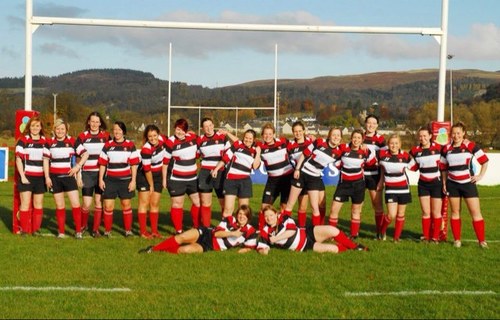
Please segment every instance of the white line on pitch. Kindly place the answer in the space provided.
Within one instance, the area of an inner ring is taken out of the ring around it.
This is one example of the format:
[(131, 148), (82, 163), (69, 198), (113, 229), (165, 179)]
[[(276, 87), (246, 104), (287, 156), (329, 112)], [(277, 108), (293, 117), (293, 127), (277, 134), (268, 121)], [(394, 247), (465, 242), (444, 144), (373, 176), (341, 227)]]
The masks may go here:
[(426, 290), (421, 291), (407, 291), (385, 292), (345, 292), (344, 296), (350, 297), (373, 296), (402, 296), (425, 295), (496, 295), (496, 292), (492, 291), (446, 291)]
[(107, 288), (85, 287), (39, 287), (17, 286), (13, 286), (11, 287), (0, 287), (0, 291), (80, 291), (103, 292), (129, 292), (133, 290), (126, 288)]

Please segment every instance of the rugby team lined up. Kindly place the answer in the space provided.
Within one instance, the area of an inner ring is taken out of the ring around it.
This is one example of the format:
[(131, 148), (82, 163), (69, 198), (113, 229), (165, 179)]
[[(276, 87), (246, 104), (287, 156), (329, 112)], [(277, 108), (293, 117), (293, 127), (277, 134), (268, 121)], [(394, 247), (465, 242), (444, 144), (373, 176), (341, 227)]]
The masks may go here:
[[(364, 129), (354, 129), (349, 140), (343, 144), (341, 128), (331, 128), (326, 138), (306, 135), (305, 126), (299, 121), (292, 124), (293, 138), (276, 137), (274, 125), (267, 123), (262, 128), (260, 141), (253, 129), (246, 130), (241, 140), (226, 130), (215, 130), (213, 119), (204, 117), (201, 122), (203, 133), (200, 137), (190, 130), (186, 118), (175, 121), (173, 136), (165, 137), (154, 123), (145, 127), (141, 150), (136, 149), (134, 142), (126, 138), (127, 130), (125, 123), (116, 120), (109, 134), (104, 118), (97, 112), (93, 112), (86, 118), (85, 129), (76, 139), (68, 135), (68, 124), (62, 119), (55, 120), (52, 137), (45, 136), (42, 120), (36, 116), (31, 118), (16, 145), (15, 154), (20, 205), (18, 215), (21, 235), (39, 235), (43, 216), (43, 199), (47, 189), (53, 194), (59, 238), (65, 238), (66, 220), (65, 193), (71, 205), (76, 238), (81, 239), (86, 231), (94, 237), (111, 237), (115, 199), (120, 199), (125, 237), (133, 236), (133, 213), (131, 200), (138, 191), (137, 213), (140, 236), (147, 239), (162, 238), (158, 230), (161, 193), (166, 188), (171, 200), (170, 217), (175, 234), (156, 245), (139, 250), (147, 253), (162, 251), (173, 253), (189, 253), (226, 250), (237, 246), (240, 253), (255, 250), (266, 255), (270, 248), (337, 253), (347, 250), (369, 250), (357, 242), (361, 224), (361, 212), (367, 188), (374, 213), (374, 221), (377, 240), (386, 240), (387, 227), (395, 220), (393, 242), (399, 242), (404, 225), (406, 205), (412, 201), (406, 170), (419, 170), (418, 194), (422, 215), (422, 241), (440, 243), (442, 195), (447, 195), (451, 209), (450, 224), (455, 247), (461, 247), (461, 202), (463, 198), (472, 219), (472, 223), (480, 248), (486, 248), (484, 221), (481, 212), (476, 182), (482, 178), (487, 170), (488, 158), (479, 146), (465, 137), (466, 127), (460, 121), (451, 127), (451, 143), (442, 146), (432, 141), (431, 129), (424, 127), (418, 129), (418, 144), (408, 152), (401, 149), (401, 138), (395, 134), (389, 136), (386, 145), (385, 137), (377, 133), (378, 119), (375, 115), (367, 115)], [(263, 163), (268, 175), (258, 216), (258, 229), (251, 225), (252, 215), (250, 200), (253, 196), (251, 173)], [(322, 176), (323, 169), (332, 164), (340, 170), (340, 177), (327, 218), (325, 188)], [(339, 213), (343, 204), (351, 201), (350, 236), (337, 228)], [(216, 193), (222, 214), (220, 223), (212, 228), (212, 191)], [(191, 203), (192, 228), (186, 230), (183, 221), (186, 194)], [(476, 175), (472, 170), (472, 157), (482, 166)], [(311, 224), (306, 224), (309, 203), (312, 211)], [(89, 227), (89, 215), (93, 206), (93, 222)], [(272, 207), (279, 197), (280, 209)], [(291, 213), (297, 204), (297, 215)], [(99, 232), (104, 223), (104, 233)]]

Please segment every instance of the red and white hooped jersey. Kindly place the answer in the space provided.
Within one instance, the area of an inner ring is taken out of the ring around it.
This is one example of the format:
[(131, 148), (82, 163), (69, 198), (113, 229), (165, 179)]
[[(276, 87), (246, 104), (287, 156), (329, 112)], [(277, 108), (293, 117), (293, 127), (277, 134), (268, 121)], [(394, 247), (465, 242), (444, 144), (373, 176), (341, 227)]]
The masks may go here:
[(41, 135), (40, 139), (34, 140), (29, 134), (24, 136), (20, 137), (16, 144), (15, 153), (16, 157), (18, 157), (23, 160), (24, 170), (26, 176), (44, 176), (43, 167), (43, 157), (50, 157), (50, 155), (47, 146), (47, 139)]
[[(366, 134), (365, 134), (363, 143), (377, 156), (379, 154), (379, 150), (387, 148), (386, 147), (386, 145), (384, 136), (379, 134), (376, 131), (373, 136), (366, 136)], [(364, 170), (364, 174), (365, 176), (370, 175), (378, 175), (379, 173), (379, 168), (378, 163), (373, 164), (375, 165), (365, 166)]]
[[(248, 224), (240, 228), (237, 223), (236, 217), (232, 216), (228, 216), (230, 217), (223, 218), (219, 225), (214, 229), (212, 234), (214, 250), (218, 251), (222, 251), (226, 250), (243, 245), (244, 247), (249, 248), (255, 249), (257, 245), (257, 236), (256, 229), (252, 225)], [(219, 238), (215, 237), (215, 233), (218, 231), (234, 231), (240, 229), (242, 235), (238, 237), (233, 236), (229, 237)]]
[(140, 162), (140, 155), (132, 141), (125, 139), (124, 141), (119, 143), (114, 140), (107, 141), (104, 146), (98, 161), (99, 165), (106, 166), (106, 176), (124, 179), (131, 178), (132, 173), (131, 168), (132, 165), (138, 165)]
[(82, 171), (91, 171), (98, 172), (99, 168), (98, 160), (105, 143), (110, 140), (110, 136), (108, 132), (104, 131), (100, 131), (96, 134), (93, 134), (89, 131), (84, 131), (78, 135), (75, 144), (76, 149), (80, 148), (80, 144), (86, 149), (89, 155), (87, 160), (82, 167)]
[(293, 168), (290, 162), (288, 152), (288, 140), (284, 138), (275, 138), (273, 144), (268, 144), (263, 142), (259, 144), (261, 148), (261, 158), (263, 162), (269, 177), (278, 177), (289, 174), (293, 173)]
[(150, 171), (154, 174), (162, 173), (162, 168), (165, 156), (165, 147), (164, 140), (161, 138), (156, 146), (154, 146), (148, 142), (146, 142), (141, 149), (141, 159), (142, 169), (145, 173)]
[(447, 179), (462, 184), (470, 182), (473, 174), (472, 169), (472, 160), (474, 156), (477, 159), (478, 163), (482, 165), (488, 161), (488, 157), (481, 148), (474, 143), (469, 141), (467, 144), (463, 143), (459, 146), (455, 148), (451, 143), (442, 148), (441, 165), (441, 169), (447, 171)]
[(215, 132), (211, 137), (204, 135), (198, 137), (197, 142), (198, 147), (201, 159), (201, 168), (210, 170), (214, 169), (219, 161), (222, 160), (222, 157), (225, 151), (231, 147), (231, 144), (227, 136), (219, 132)]
[(432, 142), (429, 148), (423, 148), (419, 145), (414, 147), (410, 150), (410, 154), (414, 159), (420, 172), (419, 180), (425, 182), (432, 182), (441, 180), (441, 173), (440, 169), (441, 163), (441, 154), (442, 146), (436, 143)]
[(75, 139), (67, 135), (64, 140), (59, 140), (55, 138), (50, 139), (47, 144), (50, 156), (50, 167), (49, 171), (51, 174), (62, 175), (67, 175), (70, 170), (72, 166), (72, 156), (80, 156), (86, 151), (82, 143), (77, 148)]
[(380, 150), (379, 155), (379, 164), (383, 171), (385, 190), (385, 194), (397, 194), (408, 193), (410, 192), (409, 185), (409, 181), (405, 170), (409, 169), (413, 171), (417, 170), (417, 165), (410, 155), (405, 151), (400, 150), (400, 152), (395, 155), (391, 154), (389, 150)]
[(328, 142), (324, 139), (318, 138), (305, 149), (303, 153), (305, 157), (301, 170), (308, 174), (312, 176), (320, 177), (322, 173), (323, 169), (331, 163), (335, 163), (336, 160), (340, 157), (341, 153), (339, 146), (331, 147)]
[[(302, 228), (298, 229), (295, 222), (290, 216), (281, 214), (278, 216), (277, 227), (272, 227), (266, 224), (260, 231), (260, 238), (263, 243), (259, 243), (258, 248), (273, 247), (295, 251), (303, 251), (307, 243), (307, 239), (306, 230)], [(289, 238), (278, 241), (271, 245), (270, 238), (272, 236), (278, 236), (289, 230), (294, 230), (295, 234)]]
[(341, 155), (340, 159), (336, 163), (337, 168), (341, 171), (341, 181), (356, 181), (364, 179), (364, 166), (373, 166), (377, 162), (375, 153), (368, 148), (355, 150), (352, 150), (349, 142), (340, 146), (341, 151)]
[(198, 156), (199, 156), (197, 142), (196, 144), (197, 136), (191, 133), (186, 133), (185, 138), (182, 140), (177, 138), (175, 135), (168, 138), (165, 144), (165, 153), (164, 164), (168, 165), (167, 177), (172, 180), (179, 181), (191, 181), (197, 179), (197, 165), (196, 161)]
[(233, 144), (225, 153), (222, 160), (227, 164), (226, 171), (226, 178), (232, 180), (242, 179), (246, 178), (250, 176), (255, 158), (256, 153), (256, 149), (254, 145), (250, 148), (246, 147), (244, 143), (237, 139)]
[(313, 140), (307, 137), (306, 137), (303, 143), (298, 143), (295, 139), (291, 140), (289, 140), (288, 147), (288, 151), (290, 159), (291, 165), (295, 168), (298, 160), (303, 152), (313, 141)]

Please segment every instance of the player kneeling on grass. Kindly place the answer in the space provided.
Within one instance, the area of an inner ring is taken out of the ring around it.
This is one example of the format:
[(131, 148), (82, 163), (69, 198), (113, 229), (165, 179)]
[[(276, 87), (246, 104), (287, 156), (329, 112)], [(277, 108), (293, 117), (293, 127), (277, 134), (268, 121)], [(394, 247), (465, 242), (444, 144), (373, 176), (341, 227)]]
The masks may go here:
[(237, 252), (245, 253), (256, 248), (257, 240), (257, 234), (255, 228), (249, 223), (252, 217), (251, 208), (247, 205), (241, 205), (238, 210), (235, 218), (232, 216), (225, 217), (215, 229), (204, 227), (193, 228), (169, 238), (155, 246), (150, 246), (146, 248), (139, 250), (139, 253), (150, 253), (154, 251), (163, 251), (173, 253), (200, 253), (208, 251), (224, 251), (231, 248), (244, 246)]
[[(263, 211), (266, 224), (260, 231), (261, 240), (258, 245), (257, 251), (262, 254), (267, 254), (270, 247), (295, 251), (302, 251), (311, 250), (322, 253), (324, 252), (337, 253), (345, 251), (349, 249), (354, 250), (367, 251), (367, 248), (350, 240), (344, 233), (337, 228), (330, 225), (325, 225), (309, 226), (305, 228), (297, 228), (295, 222), (290, 216), (283, 214), (278, 214), (277, 210), (271, 206), (266, 206)], [(337, 244), (324, 242), (331, 239), (335, 240)]]

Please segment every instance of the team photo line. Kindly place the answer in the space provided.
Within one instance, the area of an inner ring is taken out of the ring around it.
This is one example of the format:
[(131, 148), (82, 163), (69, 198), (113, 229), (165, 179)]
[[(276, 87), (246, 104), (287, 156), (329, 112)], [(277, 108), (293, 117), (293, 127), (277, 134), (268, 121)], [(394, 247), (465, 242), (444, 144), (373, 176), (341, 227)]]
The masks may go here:
[[(224, 130), (215, 131), (212, 118), (204, 118), (201, 122), (203, 135), (198, 136), (190, 131), (186, 118), (175, 121), (173, 136), (163, 136), (156, 125), (145, 126), (142, 149), (137, 150), (133, 141), (126, 139), (127, 127), (122, 121), (115, 121), (110, 134), (101, 115), (93, 111), (87, 118), (84, 131), (75, 139), (68, 135), (68, 124), (62, 119), (55, 120), (52, 138), (45, 137), (44, 126), (37, 116), (31, 117), (16, 144), (16, 171), (15, 192), (19, 194), (19, 228), (15, 233), (39, 235), (42, 221), (44, 193), (49, 190), (54, 196), (59, 238), (65, 238), (66, 217), (65, 194), (71, 204), (76, 239), (81, 239), (87, 230), (94, 237), (111, 237), (115, 199), (120, 199), (125, 237), (133, 236), (133, 211), (130, 200), (139, 192), (137, 213), (140, 237), (148, 239), (162, 238), (158, 231), (159, 206), (163, 188), (169, 192), (171, 202), (170, 216), (175, 235), (154, 246), (141, 249), (141, 253), (160, 251), (175, 253), (188, 253), (223, 250), (238, 247), (240, 253), (255, 249), (262, 254), (267, 254), (271, 248), (338, 253), (347, 250), (369, 250), (357, 242), (361, 225), (361, 213), (367, 189), (374, 213), (377, 240), (386, 240), (389, 225), (395, 220), (393, 241), (399, 243), (405, 220), (406, 205), (413, 202), (406, 170), (419, 171), (418, 196), (422, 214), (422, 241), (437, 243), (446, 239), (447, 205), (451, 207), (450, 223), (455, 247), (461, 248), (461, 200), (465, 201), (480, 248), (487, 248), (476, 182), (483, 178), (487, 168), (488, 158), (481, 148), (465, 137), (466, 127), (461, 121), (451, 127), (451, 141), (443, 145), (434, 142), (430, 127), (421, 127), (417, 133), (419, 143), (408, 151), (401, 150), (401, 138), (396, 134), (390, 135), (386, 143), (385, 137), (377, 133), (378, 116), (368, 115), (365, 120), (365, 129), (354, 129), (348, 142), (343, 142), (341, 128), (332, 127), (325, 138), (306, 135), (304, 124), (299, 121), (292, 124), (293, 138), (276, 137), (275, 127), (269, 122), (262, 127), (260, 141), (253, 129), (246, 130), (242, 139)], [(249, 203), (253, 195), (250, 173), (262, 164), (268, 175), (258, 215), (258, 229), (251, 225), (252, 213)], [(331, 164), (341, 172), (328, 215), (322, 172)], [(351, 201), (350, 235), (338, 229), (339, 213), (344, 203)], [(215, 190), (223, 218), (216, 227), (212, 227), (212, 195)], [(192, 228), (186, 230), (183, 221), (186, 194), (191, 203)], [(470, 166), (474, 157), (481, 166), (477, 175)], [(312, 209), (311, 225), (306, 225), (308, 204)], [(292, 219), (292, 212), (298, 203), (297, 220)], [(89, 216), (93, 206), (93, 223), (89, 231)], [(280, 209), (272, 207), (279, 197)], [(82, 188), (82, 205), (78, 191)], [(99, 232), (103, 221), (105, 232)]]

